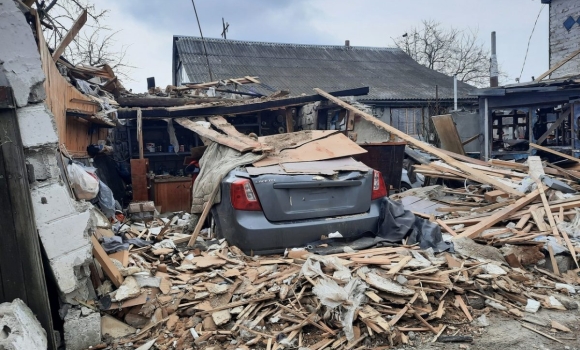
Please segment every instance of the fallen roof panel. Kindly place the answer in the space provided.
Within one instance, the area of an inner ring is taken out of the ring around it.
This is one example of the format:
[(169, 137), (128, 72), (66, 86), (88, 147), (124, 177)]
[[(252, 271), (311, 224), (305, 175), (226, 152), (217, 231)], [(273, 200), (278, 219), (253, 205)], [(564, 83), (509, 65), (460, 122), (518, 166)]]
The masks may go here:
[[(230, 115), (257, 112), (263, 110), (304, 104), (326, 100), (318, 95), (305, 96), (262, 101), (252, 102), (245, 101), (244, 104), (211, 106), (201, 106), (195, 105), (169, 109), (167, 108), (154, 108), (142, 109), (142, 118), (164, 118), (187, 117), (193, 117), (217, 115)], [(366, 87), (331, 92), (331, 95), (336, 97), (347, 96), (358, 96), (368, 94), (370, 88)], [(133, 119), (137, 117), (137, 109), (129, 108), (121, 108), (117, 110), (118, 114), (118, 119)]]

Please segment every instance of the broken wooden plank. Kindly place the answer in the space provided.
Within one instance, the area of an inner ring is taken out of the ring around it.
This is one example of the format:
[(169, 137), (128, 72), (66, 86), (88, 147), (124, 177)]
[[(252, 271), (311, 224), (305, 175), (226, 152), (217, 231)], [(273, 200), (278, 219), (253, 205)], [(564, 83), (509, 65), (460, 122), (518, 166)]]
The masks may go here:
[(453, 236), (457, 236), (457, 234), (454, 230), (444, 223), (441, 219), (437, 219), (436, 222), (442, 228), (447, 232)]
[(109, 257), (118, 261), (125, 267), (127, 267), (128, 266), (129, 258), (128, 250), (121, 250), (123, 251), (116, 252), (109, 255)]
[(431, 118), (432, 120), (441, 143), (441, 148), (461, 155), (465, 155), (465, 153), (462, 142), (452, 117), (449, 113), (444, 115), (432, 116)]
[(87, 10), (83, 8), (83, 11), (75, 21), (69, 30), (65, 35), (59, 45), (54, 51), (52, 55), (54, 62), (56, 62), (64, 52), (66, 48), (73, 40), (79, 32), (87, 20)]
[(530, 143), (529, 146), (536, 149), (553, 154), (566, 159), (574, 161), (580, 163), (580, 159), (554, 150), (549, 148), (545, 147), (532, 143)]
[(467, 307), (467, 306), (460, 295), (456, 295), (455, 298), (461, 309), (470, 322), (473, 321), (473, 318), (470, 313)]
[(456, 237), (467, 237), (472, 238), (477, 236), (485, 230), (488, 229), (497, 223), (507, 218), (516, 211), (525, 206), (531, 202), (536, 199), (539, 194), (539, 190), (538, 189), (525, 196), (519, 199), (513, 204), (506, 207), (501, 210), (494, 213), (487, 218), (483, 218), (480, 222), (475, 225), (469, 227), (463, 232)]
[(387, 271), (387, 276), (393, 277), (396, 274), (403, 268), (405, 267), (408, 262), (412, 259), (412, 256), (405, 256), (395, 265), (389, 269), (388, 273)]
[(563, 342), (556, 338), (555, 338), (532, 327), (522, 323), (522, 327), (526, 328), (549, 339), (553, 340), (559, 343), (564, 344)]
[(190, 120), (186, 118), (178, 118), (174, 120), (182, 126), (197, 133), (198, 135), (206, 138), (218, 143), (237, 150), (240, 152), (245, 152), (250, 151), (256, 148), (255, 146), (246, 143), (236, 138), (216, 132), (215, 130), (209, 129), (202, 125), (207, 122), (203, 118), (199, 118), (194, 120)]
[(261, 150), (265, 148), (261, 143), (253, 139), (246, 135), (239, 132), (234, 126), (227, 122), (227, 120), (221, 116), (212, 116), (207, 118), (210, 123), (218, 129), (223, 131), (228, 135), (237, 139), (246, 144), (255, 148), (255, 150)]
[(378, 257), (363, 258), (353, 257), (349, 259), (354, 262), (359, 264), (376, 265), (387, 265), (391, 264), (391, 259), (385, 257), (381, 257), (377, 256)]
[(573, 52), (560, 61), (555, 64), (547, 71), (543, 73), (534, 80), (534, 82), (538, 82), (544, 79), (544, 78), (548, 76), (558, 69), (571, 60), (579, 54), (580, 54), (580, 49)]
[(389, 132), (422, 150), (440, 158), (448, 164), (478, 179), (479, 182), (491, 185), (506, 192), (518, 197), (524, 196), (522, 193), (489, 176), (484, 173), (454, 159), (445, 153), (436, 148), (414, 138), (367, 113), (362, 111), (351, 105), (327, 93), (320, 89), (316, 88), (314, 90), (322, 96), (344, 108), (355, 113), (375, 125)]
[(555, 258), (553, 250), (552, 245), (548, 243), (548, 245), (547, 243), (550, 260), (552, 265), (552, 269), (555, 275), (561, 276), (557, 262)]
[(571, 109), (570, 107), (565, 111), (561, 112), (559, 117), (541, 137), (536, 140), (536, 144), (537, 144), (541, 145), (548, 137), (553, 131), (561, 125), (563, 121), (569, 117)]
[(113, 263), (102, 247), (98, 240), (91, 234), (91, 240), (93, 247), (93, 255), (97, 260), (103, 269), (105, 273), (111, 280), (116, 287), (120, 287), (124, 280), (124, 279), (120, 272), (117, 268)]
[(194, 231), (189, 239), (188, 246), (192, 246), (194, 245), (208, 215), (213, 205), (218, 191), (220, 187), (221, 179), (214, 188), (211, 193), (207, 203), (205, 203), (204, 208), (195, 226)]

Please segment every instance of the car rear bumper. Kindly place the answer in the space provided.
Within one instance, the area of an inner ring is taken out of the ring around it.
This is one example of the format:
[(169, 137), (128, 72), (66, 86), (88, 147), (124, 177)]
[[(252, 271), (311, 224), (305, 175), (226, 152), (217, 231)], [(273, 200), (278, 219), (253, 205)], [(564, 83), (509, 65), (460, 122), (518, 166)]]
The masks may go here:
[(235, 245), (247, 254), (274, 254), (282, 252), (287, 248), (302, 247), (311, 242), (319, 240), (322, 235), (328, 236), (328, 234), (338, 231), (345, 237), (356, 236), (366, 232), (376, 232), (380, 213), (380, 200), (371, 201), (369, 212), (354, 215), (287, 222), (274, 223), (267, 220), (262, 211), (234, 211), (229, 215), (216, 219), (220, 226), (219, 231), (220, 235), (228, 241), (231, 245)]

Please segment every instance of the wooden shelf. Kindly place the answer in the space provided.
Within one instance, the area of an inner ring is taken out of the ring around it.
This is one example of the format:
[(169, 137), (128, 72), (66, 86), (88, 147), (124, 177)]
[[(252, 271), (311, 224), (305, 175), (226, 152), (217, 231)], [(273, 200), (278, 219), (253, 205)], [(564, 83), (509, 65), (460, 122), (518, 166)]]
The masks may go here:
[[(191, 154), (190, 152), (177, 152), (179, 153), (171, 152), (153, 152), (149, 153), (144, 153), (144, 157), (147, 158), (151, 157), (170, 156), (187, 156)], [(138, 158), (138, 154), (134, 155), (133, 154), (133, 158)]]

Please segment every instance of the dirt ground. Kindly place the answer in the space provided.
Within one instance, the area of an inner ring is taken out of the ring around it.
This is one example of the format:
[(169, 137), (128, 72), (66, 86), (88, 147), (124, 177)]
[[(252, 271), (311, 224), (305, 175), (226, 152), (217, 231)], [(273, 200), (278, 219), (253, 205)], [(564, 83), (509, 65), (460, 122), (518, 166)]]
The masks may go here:
[[(561, 340), (563, 344), (551, 340), (521, 326), (520, 322), (512, 318), (493, 312), (487, 315), (489, 326), (484, 328), (470, 326), (456, 327), (459, 331), (458, 335), (472, 335), (474, 339), (473, 343), (430, 343), (432, 335), (421, 337), (421, 343), (416, 346), (399, 347), (399, 349), (433, 350), (454, 349), (486, 350), (499, 349), (524, 349), (528, 350), (535, 349), (580, 349), (580, 341), (577, 336), (580, 326), (580, 310), (559, 311), (545, 310), (544, 309), (533, 315), (536, 319), (553, 320), (565, 325), (572, 330), (572, 334), (563, 332), (551, 333), (549, 327), (542, 327), (527, 323), (526, 324)], [(418, 336), (414, 342), (419, 343)]]

